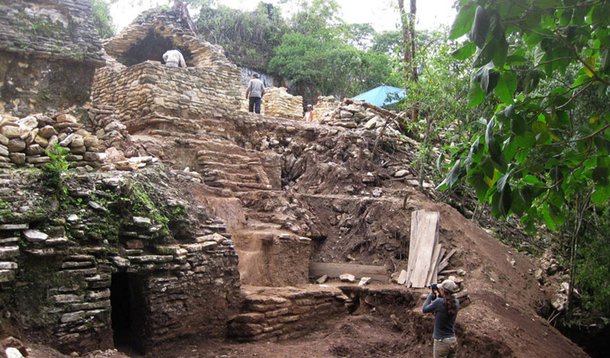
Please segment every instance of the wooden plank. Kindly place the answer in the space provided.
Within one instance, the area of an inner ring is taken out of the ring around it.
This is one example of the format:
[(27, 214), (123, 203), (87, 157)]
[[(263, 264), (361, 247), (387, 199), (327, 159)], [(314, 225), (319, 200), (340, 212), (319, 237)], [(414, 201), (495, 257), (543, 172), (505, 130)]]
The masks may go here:
[(309, 268), (309, 276), (315, 278), (325, 275), (332, 278), (338, 278), (341, 274), (350, 273), (358, 278), (365, 277), (370, 277), (375, 280), (386, 282), (388, 281), (387, 269), (383, 266), (367, 265), (332, 263), (311, 262)]
[(407, 266), (407, 274), (405, 282), (406, 285), (409, 286), (411, 281), (411, 277), (414, 269), (416, 256), (417, 244), (417, 240), (419, 236), (413, 234), (419, 225), (417, 223), (419, 218), (418, 211), (413, 211), (411, 215), (411, 225), (409, 245), (409, 252)]
[(440, 250), (442, 245), (438, 244), (433, 247), (435, 248), (434, 249), (431, 258), (431, 264), (426, 276), (425, 286), (428, 286), (432, 281), (434, 279), (436, 267), (438, 262), (438, 258), (440, 254)]
[(428, 273), (432, 264), (432, 257), (438, 241), (438, 225), (440, 213), (436, 212), (428, 212), (421, 210), (416, 212), (417, 217), (415, 230), (410, 233), (412, 238), (417, 237), (416, 251), (415, 260), (412, 262), (413, 266), (413, 271), (410, 278), (411, 287), (415, 287), (422, 288), (426, 286), (426, 281)]
[(443, 246), (439, 244), (438, 246), (440, 247), (439, 253), (434, 264), (434, 267), (432, 273), (432, 277), (429, 283), (427, 284), (435, 283), (439, 282), (438, 281), (438, 274), (439, 272), (438, 267), (441, 261), (441, 259), (444, 254), (446, 250)]
[(441, 262), (439, 265), (438, 270), (439, 272), (442, 271), (448, 266), (449, 260), (457, 251), (457, 249), (455, 248), (451, 250)]

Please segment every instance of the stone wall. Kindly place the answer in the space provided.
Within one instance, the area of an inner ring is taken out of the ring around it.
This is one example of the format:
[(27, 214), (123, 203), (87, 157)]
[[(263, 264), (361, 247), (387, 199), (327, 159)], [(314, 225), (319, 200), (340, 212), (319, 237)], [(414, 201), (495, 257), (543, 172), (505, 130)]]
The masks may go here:
[[(0, 112), (8, 112), (20, 116), (47, 110), (48, 108), (63, 109), (73, 105), (84, 104), (89, 98), (89, 92), (95, 68), (103, 64), (101, 43), (91, 21), (91, 6), (89, 1), (81, 0), (53, 1), (49, 0), (37, 1), (16, 0), (0, 3)], [(70, 71), (65, 71), (66, 63), (70, 63)]]
[(229, 335), (238, 341), (274, 340), (287, 339), (300, 337), (314, 330), (319, 329), (321, 324), (336, 316), (347, 313), (346, 305), (351, 301), (337, 288), (330, 288), (322, 289), (318, 287), (310, 291), (306, 289), (287, 288), (280, 290), (244, 287), (243, 291), (245, 296), (242, 313), (232, 318), (229, 323)]
[(58, 145), (67, 149), (66, 160), (70, 162), (72, 167), (84, 166), (88, 165), (94, 167), (98, 166), (103, 157), (103, 150), (99, 144), (97, 137), (84, 129), (82, 124), (72, 115), (64, 113), (52, 117), (41, 114), (28, 116), (20, 119), (5, 115), (0, 115), (0, 168), (7, 168), (13, 166), (44, 166), (52, 160), (45, 151), (50, 150), (55, 153), (54, 145)]
[[(285, 87), (268, 87), (262, 100), (261, 107), (261, 114), (266, 116), (280, 118), (284, 118), (296, 120), (301, 120), (304, 114), (303, 109), (303, 101), (302, 96), (294, 96), (288, 93)], [(241, 110), (248, 111), (249, 101), (248, 99), (242, 98)], [(246, 90), (245, 87), (241, 90), (245, 94)]]
[(238, 230), (233, 232), (233, 238), (237, 252), (240, 257), (239, 268), (242, 284), (248, 285), (277, 287), (302, 285), (308, 283), (309, 269), (309, 264), (311, 253), (311, 239), (288, 234), (277, 235), (272, 232), (245, 230)]
[[(93, 174), (76, 174), (66, 179), (66, 197), (46, 189), (37, 172), (13, 169), (0, 174), (0, 315), (27, 332), (40, 332), (42, 341), (65, 352), (94, 350), (113, 347), (113, 330), (117, 339), (128, 337), (131, 346), (146, 352), (163, 342), (188, 335), (219, 337), (226, 335), (226, 321), (239, 307), (239, 274), (237, 270), (237, 256), (223, 224), (205, 213), (203, 208), (186, 209), (186, 205), (156, 183), (172, 180), (160, 175), (158, 166), (136, 174), (117, 172)], [(131, 329), (118, 336), (121, 327), (116, 324), (127, 321)], [(120, 303), (127, 299), (133, 308), (125, 310)]]
[(317, 122), (327, 117), (330, 117), (333, 111), (334, 111), (340, 106), (341, 102), (336, 99), (332, 96), (319, 96), (316, 103), (314, 107), (314, 117)]
[(173, 48), (177, 48), (182, 52), (189, 67), (206, 68), (221, 71), (237, 71), (237, 80), (239, 76), (239, 69), (225, 57), (222, 49), (219, 45), (214, 45), (199, 38), (183, 25), (179, 13), (173, 10), (166, 11), (155, 9), (140, 14), (128, 27), (121, 31), (118, 35), (104, 43), (104, 47), (107, 53), (125, 65), (130, 66), (149, 60), (160, 61), (164, 52)]
[(116, 109), (116, 114), (131, 132), (145, 128), (154, 129), (179, 129), (183, 131), (196, 131), (199, 127), (196, 120), (205, 117), (227, 118), (241, 107), (241, 100), (238, 69), (228, 67), (226, 71), (204, 68), (169, 68), (157, 62), (148, 61), (120, 70), (105, 68), (99, 69), (96, 73), (92, 96), (94, 102), (112, 106)]
[(263, 100), (264, 114), (268, 116), (273, 117), (296, 119), (298, 120), (303, 118), (303, 100), (302, 96), (294, 96), (288, 93), (284, 87), (273, 87), (266, 90)]
[(0, 2), (0, 51), (9, 52), (48, 59), (70, 60), (77, 62), (84, 62), (103, 63), (101, 43), (93, 24), (91, 13), (91, 2), (86, 0), (12, 0)]

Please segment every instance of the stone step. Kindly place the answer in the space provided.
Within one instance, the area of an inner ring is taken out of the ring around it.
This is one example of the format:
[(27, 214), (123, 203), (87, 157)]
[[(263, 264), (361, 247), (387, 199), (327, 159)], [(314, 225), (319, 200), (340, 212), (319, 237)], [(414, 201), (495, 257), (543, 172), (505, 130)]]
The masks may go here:
[(203, 149), (197, 152), (197, 156), (198, 160), (204, 162), (210, 159), (216, 160), (223, 159), (232, 164), (238, 164), (243, 163), (247, 164), (262, 165), (260, 158), (253, 156), (244, 156), (244, 155), (208, 150)]
[(267, 190), (271, 190), (272, 186), (268, 184), (256, 183), (247, 183), (237, 182), (221, 179), (210, 183), (206, 182), (206, 184), (212, 186), (217, 187), (221, 187), (232, 190), (234, 192), (238, 192), (247, 191), (250, 189)]
[(238, 146), (229, 141), (207, 140), (198, 139), (188, 139), (189, 144), (200, 148), (203, 150), (207, 150), (216, 152), (237, 154), (248, 157), (256, 157), (258, 153)]
[(228, 173), (236, 173), (253, 172), (252, 165), (248, 164), (240, 163), (235, 164), (231, 163), (226, 163), (214, 161), (210, 160), (210, 161), (206, 160), (199, 163), (204, 169), (215, 170), (213, 169), (221, 170)]
[(261, 178), (256, 173), (252, 174), (248, 174), (236, 173), (225, 172), (221, 170), (206, 170), (204, 169), (201, 174), (204, 176), (204, 180), (207, 184), (208, 179), (215, 178), (213, 181), (216, 181), (221, 179), (235, 182), (246, 183), (261, 183)]

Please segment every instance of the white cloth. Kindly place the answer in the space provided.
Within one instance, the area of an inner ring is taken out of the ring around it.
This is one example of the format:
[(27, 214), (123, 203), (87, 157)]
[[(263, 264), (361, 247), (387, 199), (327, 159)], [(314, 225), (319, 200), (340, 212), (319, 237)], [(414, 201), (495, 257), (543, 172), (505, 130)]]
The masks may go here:
[(8, 347), (10, 348), (6, 348), (5, 353), (7, 358), (24, 358), (24, 357), (19, 350), (13, 347)]
[(178, 50), (169, 50), (163, 55), (163, 59), (167, 66), (172, 67), (187, 67), (183, 56)]

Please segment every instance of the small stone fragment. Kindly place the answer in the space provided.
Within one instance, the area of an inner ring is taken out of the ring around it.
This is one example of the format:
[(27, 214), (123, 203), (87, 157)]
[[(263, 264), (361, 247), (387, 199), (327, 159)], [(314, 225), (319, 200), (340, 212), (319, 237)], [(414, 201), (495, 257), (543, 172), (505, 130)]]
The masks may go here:
[(23, 232), (24, 237), (30, 242), (43, 242), (48, 239), (48, 235), (40, 231), (31, 229), (28, 229)]
[(356, 279), (354, 275), (350, 274), (341, 274), (339, 277), (341, 281), (346, 282), (352, 282), (352, 283), (356, 281)]

